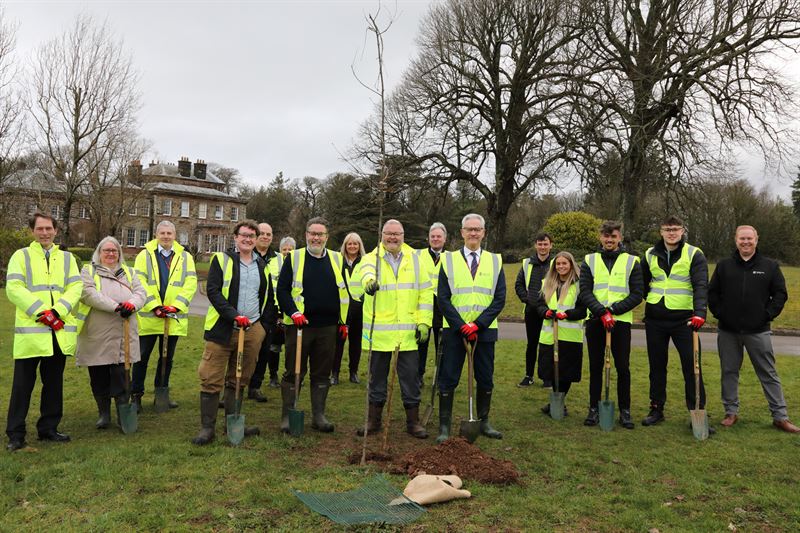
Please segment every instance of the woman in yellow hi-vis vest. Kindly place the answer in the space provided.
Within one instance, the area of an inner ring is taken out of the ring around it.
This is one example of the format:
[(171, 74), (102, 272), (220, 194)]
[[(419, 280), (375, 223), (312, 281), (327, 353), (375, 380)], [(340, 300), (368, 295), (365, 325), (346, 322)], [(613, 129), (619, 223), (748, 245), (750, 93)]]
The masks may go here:
[[(536, 311), (543, 321), (539, 339), (539, 351), (540, 363), (539, 372), (543, 379), (552, 382), (554, 378), (554, 323), (558, 322), (558, 336), (559, 372), (558, 391), (567, 395), (572, 383), (581, 381), (583, 353), (583, 323), (587, 314), (587, 308), (578, 301), (578, 284), (580, 272), (573, 256), (568, 252), (559, 252), (551, 263), (543, 280), (536, 306)], [(550, 414), (549, 402), (541, 409), (544, 414)], [(568, 408), (564, 405), (565, 415)]]

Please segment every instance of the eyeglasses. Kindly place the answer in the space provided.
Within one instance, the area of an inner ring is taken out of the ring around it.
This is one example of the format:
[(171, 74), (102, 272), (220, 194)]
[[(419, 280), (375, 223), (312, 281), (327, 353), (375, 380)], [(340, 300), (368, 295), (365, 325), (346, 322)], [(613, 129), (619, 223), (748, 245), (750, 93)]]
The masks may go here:
[(119, 253), (117, 249), (101, 249), (102, 254), (103, 253), (110, 254), (117, 254)]
[(663, 227), (662, 226), (661, 231), (668, 233), (675, 233), (680, 231), (684, 229), (681, 227)]
[(237, 235), (242, 238), (245, 239), (252, 239), (256, 238), (257, 235), (254, 233), (238, 233)]
[(327, 232), (314, 232), (306, 231), (307, 235), (311, 237), (322, 238), (326, 237), (328, 235)]
[(403, 236), (404, 234), (404, 232), (382, 232), (383, 235), (389, 237), (394, 237), (394, 238)]
[(484, 231), (484, 228), (472, 228), (462, 227), (462, 230), (467, 232), (468, 233), (479, 233)]

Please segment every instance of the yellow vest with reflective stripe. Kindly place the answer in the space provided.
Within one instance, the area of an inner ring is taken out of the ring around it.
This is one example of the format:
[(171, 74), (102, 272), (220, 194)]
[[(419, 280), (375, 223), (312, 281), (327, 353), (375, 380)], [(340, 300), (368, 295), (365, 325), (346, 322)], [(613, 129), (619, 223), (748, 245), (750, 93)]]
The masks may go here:
[(17, 359), (52, 356), (54, 349), (52, 339), (52, 330), (47, 326), (36, 322), (37, 314), (53, 308), (66, 325), (55, 334), (60, 350), (67, 355), (74, 355), (77, 342), (77, 325), (73, 310), (78, 305), (82, 291), (82, 283), (76, 261), (70, 252), (60, 250), (57, 244), (50, 248), (49, 268), (44, 251), (38, 242), (32, 242), (29, 246), (16, 251), (9, 260), (6, 279), (6, 294), (9, 300), (16, 307), (13, 357)]
[(419, 256), (422, 267), (426, 269), (430, 274), (430, 278), (433, 289), (434, 296), (438, 296), (438, 281), (441, 268), (444, 251), (441, 252), (439, 258), (439, 262), (435, 264), (429, 252), (429, 248), (413, 250)]
[[(80, 302), (75, 312), (77, 329), (77, 333), (80, 334), (92, 309), (87, 303)], [(96, 265), (93, 264), (82, 267), (85, 269), (91, 269), (92, 274), (97, 291), (101, 292), (101, 282), (100, 277), (97, 273)], [(131, 292), (133, 292), (133, 286), (132, 277), (135, 273), (131, 268), (123, 264), (122, 267), (128, 281), (131, 285)]]
[(155, 316), (152, 311), (159, 306), (175, 306), (178, 310), (178, 321), (173, 320), (170, 324), (170, 336), (186, 336), (188, 332), (188, 312), (190, 303), (195, 294), (197, 286), (197, 278), (195, 265), (193, 257), (177, 241), (173, 243), (172, 249), (174, 254), (170, 268), (170, 274), (163, 302), (159, 294), (160, 276), (156, 255), (158, 251), (158, 240), (154, 239), (148, 242), (145, 247), (136, 257), (134, 268), (147, 295), (144, 305), (138, 312), (139, 330), (139, 335), (164, 334), (164, 320)]
[[(585, 262), (592, 273), (594, 280), (593, 294), (601, 304), (607, 307), (616, 302), (624, 300), (630, 294), (629, 285), (630, 276), (636, 262), (640, 259), (625, 252), (619, 254), (610, 273), (608, 270), (599, 252), (585, 255)], [(632, 323), (633, 319), (633, 312), (629, 311), (613, 317), (618, 321)]]
[[(286, 258), (291, 261), (293, 270), (291, 296), (299, 312), (303, 314), (304, 308), (303, 281), (303, 276), (306, 253), (306, 248), (300, 248), (291, 252)], [(342, 274), (342, 260), (341, 253), (326, 249), (326, 253), (333, 271), (339, 295), (340, 303), (340, 313), (339, 322), (343, 324), (346, 322), (349, 305), (349, 293)], [(284, 324), (292, 326), (293, 322), (289, 316), (284, 315)], [(308, 295), (310, 298), (314, 295)]]
[[(570, 320), (558, 320), (559, 340), (579, 343), (583, 343), (583, 325), (584, 319), (574, 321)], [(574, 308), (577, 301), (578, 291), (578, 283), (573, 283), (569, 288), (563, 303), (558, 301), (557, 291), (555, 290), (548, 301), (548, 308), (556, 312), (564, 312)], [(545, 319), (542, 326), (539, 338), (540, 344), (550, 345), (554, 345), (553, 326), (553, 320)]]
[[(451, 294), (451, 302), (465, 323), (473, 322), (492, 303), (500, 273), (502, 269), (502, 259), (500, 255), (482, 250), (479, 259), (479, 263), (475, 278), (473, 279), (468, 265), (460, 251), (452, 252), (445, 252), (441, 260), (442, 266), (446, 273)], [(495, 330), (498, 326), (496, 318), (489, 327)], [(449, 327), (446, 318), (443, 322), (443, 327)]]
[[(268, 262), (267, 267), (271, 279), (272, 281), (273, 289), (274, 291), (277, 287), (278, 278), (283, 265), (284, 260), (284, 256), (280, 252), (276, 252), (274, 257)], [(277, 302), (277, 298), (275, 298), (276, 307), (280, 308)]]
[[(523, 260), (522, 267), (524, 274), (525, 286), (527, 291), (530, 284), (530, 280), (532, 275), (532, 270), (531, 261), (530, 257)], [(527, 309), (527, 304), (523, 304), (523, 316)], [(555, 258), (551, 258), (550, 262), (551, 266)], [(541, 286), (538, 288), (536, 289), (541, 289)]]
[[(369, 327), (366, 325), (371, 323), (374, 309), (375, 317), (372, 348), (377, 351), (391, 351), (399, 345), (401, 351), (417, 350), (415, 333), (418, 323), (431, 327), (433, 315), (433, 289), (428, 270), (423, 264), (419, 256), (410, 246), (403, 244), (401, 248), (402, 256), (396, 277), (391, 266), (385, 259), (385, 249), (381, 243), (380, 290), (373, 296), (364, 294), (363, 299), (364, 303), (363, 314), (365, 338), (369, 341)], [(367, 282), (376, 279), (376, 260), (378, 249), (364, 256), (353, 276), (353, 289), (358, 295)]]
[(646, 299), (647, 303), (656, 304), (664, 297), (665, 308), (672, 310), (693, 310), (693, 288), (691, 282), (690, 270), (693, 257), (700, 249), (686, 243), (682, 248), (679, 259), (674, 263), (668, 276), (658, 263), (658, 258), (652, 251), (652, 247), (646, 251), (645, 255), (652, 277), (648, 294)]

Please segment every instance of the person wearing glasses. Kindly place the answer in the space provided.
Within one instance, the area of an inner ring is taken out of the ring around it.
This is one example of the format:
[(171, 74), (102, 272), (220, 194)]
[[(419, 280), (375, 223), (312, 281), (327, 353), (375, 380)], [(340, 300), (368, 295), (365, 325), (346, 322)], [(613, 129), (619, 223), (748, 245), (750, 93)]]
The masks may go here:
[[(242, 369), (239, 394), (240, 402), (255, 367), (259, 351), (266, 335), (266, 330), (275, 320), (277, 311), (275, 307), (272, 284), (265, 262), (254, 250), (259, 230), (254, 221), (241, 221), (234, 228), (235, 251), (218, 252), (213, 254), (209, 266), (207, 293), (210, 304), (206, 315), (204, 329), (205, 348), (198, 368), (201, 385), (200, 399), (201, 419), (201, 430), (191, 443), (202, 446), (213, 441), (220, 393), (224, 390), (223, 401), (226, 416), (236, 413), (236, 382), (238, 339), (241, 330), (245, 330)], [(256, 427), (245, 427), (244, 436), (258, 435), (261, 431)]]
[[(145, 244), (144, 248), (136, 257), (134, 268), (147, 293), (147, 298), (143, 307), (138, 311), (140, 355), (140, 361), (134, 364), (132, 374), (132, 400), (137, 406), (137, 411), (142, 412), (142, 399), (150, 355), (158, 340), (159, 346), (159, 357), (154, 380), (154, 387), (168, 387), (178, 338), (188, 336), (188, 311), (197, 287), (197, 279), (194, 257), (176, 240), (176, 228), (172, 222), (164, 220), (159, 223), (156, 229), (156, 238)], [(165, 320), (170, 320), (167, 347), (163, 346)], [(161, 374), (162, 357), (165, 351), (167, 357), (166, 368), (163, 384)], [(176, 402), (169, 400), (170, 408), (179, 407)]]
[(316, 217), (306, 222), (306, 247), (297, 249), (286, 256), (278, 278), (277, 299), (286, 327), (286, 337), (285, 372), (281, 381), (282, 401), (281, 431), (289, 433), (289, 412), (295, 397), (294, 372), (298, 327), (303, 329), (300, 380), (301, 384), (306, 373), (310, 371), (310, 381), (312, 412), (312, 428), (322, 432), (334, 432), (334, 425), (324, 417), (338, 334), (339, 339), (346, 339), (348, 331), (346, 321), (349, 305), (349, 294), (342, 271), (343, 261), (340, 253), (326, 248), (329, 224), (324, 218)]
[[(277, 372), (277, 357), (273, 359), (270, 349), (272, 339), (274, 335), (275, 325), (273, 324), (266, 330), (266, 337), (260, 349), (255, 369), (250, 380), (247, 398), (254, 401), (261, 403), (267, 402), (267, 398), (260, 390), (264, 380), (268, 366), (270, 369), (270, 373)], [(263, 222), (258, 224), (258, 233), (255, 246), (254, 253), (259, 255), (264, 261), (267, 266), (269, 272), (272, 272), (271, 263), (276, 257), (271, 250), (271, 246), (273, 239), (273, 230), (270, 224)]]
[[(645, 302), (644, 318), (649, 365), (650, 397), (650, 412), (642, 421), (642, 426), (650, 426), (663, 422), (666, 399), (668, 354), (670, 338), (679, 354), (683, 376), (687, 410), (694, 410), (696, 401), (693, 354), (693, 331), (698, 331), (705, 322), (708, 292), (708, 263), (701, 249), (686, 242), (686, 231), (683, 221), (675, 216), (668, 216), (660, 224), (660, 240), (645, 252), (645, 259), (641, 262)], [(701, 369), (700, 378), (700, 409), (704, 409), (706, 398)]]
[(503, 435), (489, 424), (489, 415), (494, 384), (493, 380), (495, 344), (498, 339), (498, 316), (505, 304), (506, 285), (501, 256), (482, 249), (481, 244), (485, 234), (485, 220), (480, 214), (471, 213), (463, 217), (461, 232), (464, 243), (462, 250), (444, 253), (438, 281), (438, 304), (444, 318), (443, 331), (443, 349), (439, 382), (439, 409), (440, 427), (437, 442), (442, 442), (450, 436), (454, 391), (458, 385), (466, 354), (466, 343), (474, 343), (474, 373), (477, 386), (476, 401), (481, 433), (489, 438), (501, 439)]

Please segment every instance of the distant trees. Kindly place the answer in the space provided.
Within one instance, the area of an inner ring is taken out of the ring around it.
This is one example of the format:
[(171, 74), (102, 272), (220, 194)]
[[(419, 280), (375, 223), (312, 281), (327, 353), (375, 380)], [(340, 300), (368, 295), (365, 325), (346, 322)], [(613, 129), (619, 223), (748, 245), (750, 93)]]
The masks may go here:
[[(9, 174), (15, 170), (22, 145), (24, 129), (24, 102), (20, 84), (18, 83), (19, 73), (14, 57), (16, 42), (16, 26), (7, 20), (4, 9), (0, 5), (0, 188)], [(0, 214), (0, 223), (5, 219), (4, 215), (11, 206), (3, 205)]]

